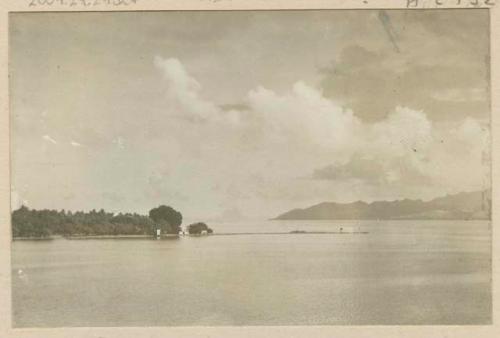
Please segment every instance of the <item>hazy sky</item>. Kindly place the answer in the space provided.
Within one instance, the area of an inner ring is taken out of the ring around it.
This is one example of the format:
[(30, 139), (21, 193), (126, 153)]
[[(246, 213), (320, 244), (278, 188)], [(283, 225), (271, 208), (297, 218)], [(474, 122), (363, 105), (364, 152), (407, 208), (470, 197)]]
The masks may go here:
[(448, 193), (489, 188), (489, 19), (487, 10), (438, 10), (386, 11), (343, 11), (48, 13), (11, 14), (10, 19), (10, 62), (12, 129), (12, 193), (14, 209), (22, 203), (34, 208), (95, 209), (144, 212), (160, 204), (170, 204), (191, 219), (229, 218), (239, 216), (269, 218), (295, 207), (305, 207), (320, 202), (412, 198), (428, 199)]

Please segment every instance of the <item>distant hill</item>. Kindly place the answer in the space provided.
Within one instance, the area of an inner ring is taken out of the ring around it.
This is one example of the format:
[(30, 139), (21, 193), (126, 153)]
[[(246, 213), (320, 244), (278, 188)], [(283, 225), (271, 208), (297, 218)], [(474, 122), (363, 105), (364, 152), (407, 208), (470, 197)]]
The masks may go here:
[(351, 203), (345, 203), (325, 202), (303, 209), (294, 209), (278, 216), (273, 219), (280, 220), (322, 220), (345, 219), (451, 219), (455, 220), (478, 219), (491, 219), (491, 190), (486, 191), (466, 192), (441, 197), (428, 201), (406, 199), (393, 201), (377, 201), (370, 203), (359, 201)]

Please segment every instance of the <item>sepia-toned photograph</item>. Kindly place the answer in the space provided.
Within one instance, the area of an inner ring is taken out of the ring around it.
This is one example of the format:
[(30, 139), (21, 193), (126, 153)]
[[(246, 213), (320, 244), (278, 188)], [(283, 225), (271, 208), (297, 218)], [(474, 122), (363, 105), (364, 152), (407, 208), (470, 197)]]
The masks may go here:
[(388, 9), (332, 10), (283, 10), (79, 12), (18, 12), (9, 14), (9, 80), (12, 327), (17, 328), (233, 326), (400, 325), (492, 325), (492, 207), (490, 51), (490, 13), (488, 9)]

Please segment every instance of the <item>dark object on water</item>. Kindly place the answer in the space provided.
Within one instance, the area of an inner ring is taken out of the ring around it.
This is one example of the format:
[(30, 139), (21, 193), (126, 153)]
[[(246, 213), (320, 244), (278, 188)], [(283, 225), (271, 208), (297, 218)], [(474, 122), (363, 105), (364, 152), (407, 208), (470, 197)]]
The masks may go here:
[(194, 223), (189, 225), (187, 228), (188, 233), (191, 234), (209, 234), (213, 233), (213, 230), (206, 225), (206, 224), (202, 222), (197, 222), (199, 223)]

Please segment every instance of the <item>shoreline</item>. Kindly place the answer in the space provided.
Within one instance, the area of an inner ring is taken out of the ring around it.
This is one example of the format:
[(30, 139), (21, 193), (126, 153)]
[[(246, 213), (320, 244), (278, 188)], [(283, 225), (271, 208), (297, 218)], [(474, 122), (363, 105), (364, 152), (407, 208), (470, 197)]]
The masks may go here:
[[(170, 238), (197, 237), (226, 236), (244, 236), (267, 235), (347, 235), (370, 234), (366, 231), (353, 231), (349, 232), (345, 231), (333, 231), (329, 232), (325, 231), (313, 231), (309, 232), (245, 232), (237, 233), (239, 232), (223, 233), (215, 233), (207, 235), (195, 234), (178, 235), (174, 234), (162, 235), (160, 239)], [(76, 235), (72, 236), (54, 236), (37, 238), (39, 237), (13, 237), (11, 241), (46, 241), (58, 239), (77, 240), (102, 239), (145, 239), (156, 240), (156, 236), (146, 235)]]

